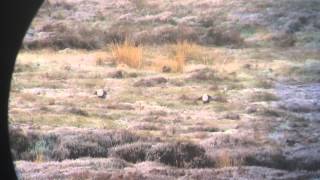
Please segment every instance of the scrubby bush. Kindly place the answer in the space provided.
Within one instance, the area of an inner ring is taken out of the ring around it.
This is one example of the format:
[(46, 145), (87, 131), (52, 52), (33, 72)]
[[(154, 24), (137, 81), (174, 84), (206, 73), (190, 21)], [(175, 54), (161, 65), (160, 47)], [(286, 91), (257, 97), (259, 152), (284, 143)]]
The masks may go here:
[(287, 33), (281, 32), (283, 33), (279, 33), (272, 36), (272, 38), (271, 38), (275, 46), (282, 47), (290, 47), (294, 46), (297, 41), (297, 39), (295, 35), (293, 34)]
[(25, 134), (18, 130), (14, 130), (10, 132), (11, 138), (10, 137), (11, 142), (11, 148), (13, 153), (14, 159), (19, 160), (38, 160), (36, 161), (51, 160), (54, 156), (54, 150), (56, 145), (59, 144), (59, 140), (57, 136), (53, 134), (42, 135), (37, 133), (32, 132), (28, 132)]
[(265, 92), (261, 91), (262, 92), (255, 92), (255, 93), (251, 95), (250, 100), (253, 102), (270, 101), (278, 101), (279, 99), (279, 97), (274, 94), (269, 92)]
[(53, 155), (53, 150), (55, 145), (58, 144), (58, 137), (52, 134), (48, 134), (50, 135), (45, 135), (41, 137), (30, 147), (28, 148), (32, 149), (30, 151), (31, 159), (38, 161), (50, 160)]
[(220, 150), (215, 157), (216, 167), (220, 168), (236, 166), (240, 166), (244, 164), (242, 155), (240, 154), (242, 153), (237, 154), (236, 152), (230, 153), (233, 151), (225, 150)]
[(31, 64), (21, 64), (19, 63), (15, 65), (14, 73), (15, 71), (15, 73), (28, 72), (33, 72), (37, 70), (39, 66), (37, 66), (39, 65), (34, 63), (34, 64), (29, 63)]
[(55, 160), (74, 159), (82, 157), (108, 157), (108, 149), (115, 146), (135, 142), (141, 139), (140, 137), (126, 131), (103, 132), (85, 131), (80, 133), (74, 132), (62, 133), (53, 133), (45, 134), (38, 132), (33, 132), (23, 133), (22, 130), (17, 129), (13, 129), (11, 133), (11, 145), (13, 154), (15, 159), (20, 160), (36, 160), (40, 161), (47, 160)]
[(258, 151), (255, 153), (251, 153), (244, 158), (244, 165), (269, 167), (269, 168), (284, 169), (292, 169), (292, 165), (294, 165), (295, 164), (290, 165), (290, 163), (283, 154), (282, 152), (278, 151), (273, 151), (261, 150), (263, 151)]
[(219, 46), (226, 45), (241, 45), (244, 43), (244, 39), (241, 37), (241, 33), (239, 31), (232, 29), (213, 28), (210, 28), (205, 35), (203, 39), (204, 42), (208, 44), (214, 44)]
[(177, 142), (179, 143), (174, 143), (158, 144), (153, 146), (147, 154), (147, 160), (156, 161), (158, 161), (165, 164), (174, 166), (178, 167), (193, 168), (210, 167), (214, 165), (213, 161), (206, 156), (205, 154), (205, 150), (201, 147), (191, 143), (181, 143)]
[(198, 43), (199, 41), (200, 32), (198, 32), (192, 27), (184, 25), (174, 26), (175, 25), (164, 24), (166, 25), (162, 25), (156, 26), (150, 29), (142, 31), (132, 32), (132, 39), (136, 42), (138, 43), (159, 45), (160, 44), (173, 43), (173, 44), (185, 41)]
[(90, 157), (107, 157), (107, 153), (108, 151), (107, 147), (106, 147), (102, 145), (98, 143), (100, 142), (95, 142), (83, 140), (82, 142), (79, 142), (79, 139), (73, 139), (75, 140), (70, 139), (70, 141), (66, 142), (63, 143), (61, 147), (60, 145), (61, 150), (64, 151), (68, 152), (67, 157), (72, 159), (76, 159), (76, 158), (89, 156)]
[(47, 48), (60, 49), (71, 48), (88, 49), (88, 50), (101, 48), (104, 46), (105, 42), (109, 37), (105, 35), (103, 30), (86, 25), (82, 24), (78, 25), (72, 25), (57, 23), (51, 24), (42, 27), (43, 31), (50, 32), (39, 37), (24, 41), (24, 48), (29, 49)]
[(136, 142), (138, 143), (127, 144), (115, 147), (110, 150), (109, 154), (110, 156), (119, 157), (129, 162), (133, 162), (134, 163), (142, 161), (145, 161), (147, 152), (151, 147), (151, 144), (149, 143)]
[(126, 131), (115, 131), (117, 132), (101, 133), (95, 133), (91, 132), (83, 133), (79, 135), (72, 134), (61, 138), (61, 142), (57, 146), (55, 159), (61, 160), (67, 158), (75, 159), (76, 158), (89, 156), (90, 157), (108, 157), (108, 149), (115, 146), (123, 144), (130, 143), (137, 141), (141, 138)]
[(25, 135), (21, 129), (17, 128), (10, 128), (10, 143), (11, 149), (13, 156), (14, 159), (20, 159), (20, 157), (21, 153), (27, 150), (29, 146), (29, 140), (26, 135)]

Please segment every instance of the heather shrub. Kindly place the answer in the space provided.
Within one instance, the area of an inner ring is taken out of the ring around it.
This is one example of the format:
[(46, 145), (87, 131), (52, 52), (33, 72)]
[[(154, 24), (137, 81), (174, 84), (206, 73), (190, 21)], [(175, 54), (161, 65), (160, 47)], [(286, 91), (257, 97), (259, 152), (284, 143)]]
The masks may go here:
[(142, 161), (145, 161), (147, 152), (151, 147), (151, 144), (149, 143), (136, 142), (136, 143), (125, 144), (123, 145), (117, 146), (111, 149), (109, 153), (110, 156), (119, 157), (129, 162), (133, 162), (134, 163)]
[(241, 37), (241, 33), (239, 31), (231, 29), (225, 30), (227, 29), (214, 28), (210, 28), (205, 35), (203, 39), (204, 42), (208, 44), (214, 44), (219, 46), (226, 45), (241, 45), (244, 43), (244, 39)]
[(21, 153), (22, 153), (28, 149), (29, 145), (29, 141), (27, 137), (22, 131), (21, 129), (15, 128), (11, 128), (10, 131), (10, 142), (11, 150), (14, 159), (20, 159)]
[(11, 146), (13, 154), (15, 159), (19, 160), (44, 161), (51, 160), (55, 160), (74, 159), (82, 157), (107, 157), (109, 148), (123, 144), (131, 143), (140, 140), (140, 137), (126, 131), (102, 132), (84, 131), (80, 133), (76, 132), (60, 133), (55, 133), (43, 134), (39, 132), (35, 132), (31, 131), (24, 134), (21, 129), (12, 129), (11, 132)]
[(212, 167), (215, 163), (205, 155), (205, 150), (201, 147), (191, 143), (181, 143), (177, 142), (179, 143), (171, 143), (159, 144), (152, 146), (152, 148), (148, 151), (147, 156), (147, 160), (156, 161), (169, 165), (179, 167), (191, 168)]

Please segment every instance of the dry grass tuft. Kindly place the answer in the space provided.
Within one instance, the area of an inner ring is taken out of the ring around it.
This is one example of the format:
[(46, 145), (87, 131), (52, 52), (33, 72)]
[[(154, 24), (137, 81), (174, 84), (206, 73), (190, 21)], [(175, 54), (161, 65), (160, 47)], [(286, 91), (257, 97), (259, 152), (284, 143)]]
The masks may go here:
[(171, 59), (167, 59), (163, 58), (163, 59), (160, 58), (155, 60), (154, 61), (152, 69), (156, 71), (163, 72), (171, 73), (174, 72), (178, 72), (177, 69), (177, 62)]
[(174, 55), (177, 56), (184, 56), (186, 60), (189, 60), (200, 59), (202, 54), (202, 50), (200, 46), (194, 43), (189, 42), (185, 40), (186, 41), (179, 42), (173, 46)]
[(114, 44), (111, 46), (111, 50), (114, 61), (118, 64), (125, 64), (133, 68), (141, 68), (143, 63), (143, 59), (142, 48), (140, 47), (135, 46), (135, 45), (133, 42), (129, 41), (126, 40), (124, 43), (120, 44)]
[(186, 60), (186, 56), (185, 52), (181, 51), (177, 51), (175, 56), (174, 59), (174, 60), (176, 63), (177, 64), (176, 69), (177, 72), (183, 72), (184, 70), (184, 68)]
[(155, 69), (159, 70), (159, 69), (164, 72), (164, 67), (168, 67), (170, 70), (170, 72), (178, 72), (182, 73), (184, 70), (185, 65), (188, 60), (200, 59), (201, 57), (201, 48), (197, 44), (191, 43), (187, 41), (181, 41), (183, 42), (179, 42), (171, 47), (172, 48), (173, 54), (171, 58), (158, 60), (154, 62)]
[(43, 154), (41, 153), (37, 153), (36, 156), (35, 162), (39, 163), (44, 162), (45, 162), (45, 159)]
[(220, 168), (235, 166), (239, 166), (243, 163), (243, 159), (242, 158), (236, 159), (233, 157), (231, 157), (230, 152), (226, 151), (221, 151), (223, 152), (220, 152), (217, 158), (216, 163), (215, 165)]
[(151, 68), (157, 71), (164, 72), (170, 73), (169, 72), (173, 73), (177, 73), (177, 72), (181, 73), (184, 71), (185, 61), (185, 57), (183, 54), (179, 54), (173, 57), (174, 58), (170, 58), (156, 59), (153, 63), (153, 67)]
[(97, 58), (95, 62), (95, 63), (97, 66), (101, 66), (104, 65), (104, 60), (100, 58)]
[(135, 7), (139, 9), (143, 9), (147, 6), (147, 2), (144, 0), (130, 0), (131, 3), (135, 6), (137, 6)]
[(220, 153), (216, 161), (216, 166), (220, 168), (232, 166), (232, 160), (228, 152), (226, 151), (224, 151)]
[(95, 53), (95, 63), (98, 67), (99, 66), (105, 65), (107, 58), (105, 54), (101, 53)]

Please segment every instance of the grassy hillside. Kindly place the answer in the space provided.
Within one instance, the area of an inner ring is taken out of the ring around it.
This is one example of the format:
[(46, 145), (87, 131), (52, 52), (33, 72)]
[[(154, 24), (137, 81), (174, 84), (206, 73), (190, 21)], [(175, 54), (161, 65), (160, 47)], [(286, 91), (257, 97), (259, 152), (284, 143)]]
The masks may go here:
[(138, 43), (149, 44), (157, 44), (170, 43), (178, 41), (187, 40), (207, 45), (221, 45), (259, 47), (271, 47), (275, 46), (286, 47), (298, 46), (307, 47), (319, 47), (319, 17), (320, 6), (318, 0), (310, 0), (306, 1), (300, 0), (268, 0), (264, 1), (254, 0), (230, 0), (226, 1), (216, 0), (193, 0), (181, 1), (163, 0), (159, 1), (151, 0), (144, 0), (76, 1), (46, 1), (30, 29), (25, 41), (25, 48), (38, 48), (49, 47), (61, 49), (66, 48), (81, 48), (90, 49), (103, 48), (106, 43), (122, 41), (129, 38)]

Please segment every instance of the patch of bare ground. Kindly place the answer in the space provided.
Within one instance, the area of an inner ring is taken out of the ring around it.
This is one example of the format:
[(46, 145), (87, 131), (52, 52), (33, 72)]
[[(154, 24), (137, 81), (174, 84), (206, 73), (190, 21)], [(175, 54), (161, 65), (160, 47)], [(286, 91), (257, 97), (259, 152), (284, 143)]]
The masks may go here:
[(199, 68), (194, 70), (193, 69), (190, 73), (189, 71), (190, 74), (188, 78), (188, 79), (193, 80), (205, 81), (210, 80), (215, 80), (216, 76), (216, 72), (212, 69), (208, 68)]
[(152, 77), (154, 78), (141, 79), (134, 83), (134, 86), (139, 87), (152, 87), (158, 85), (164, 84), (167, 83), (167, 79), (166, 79), (163, 77)]

